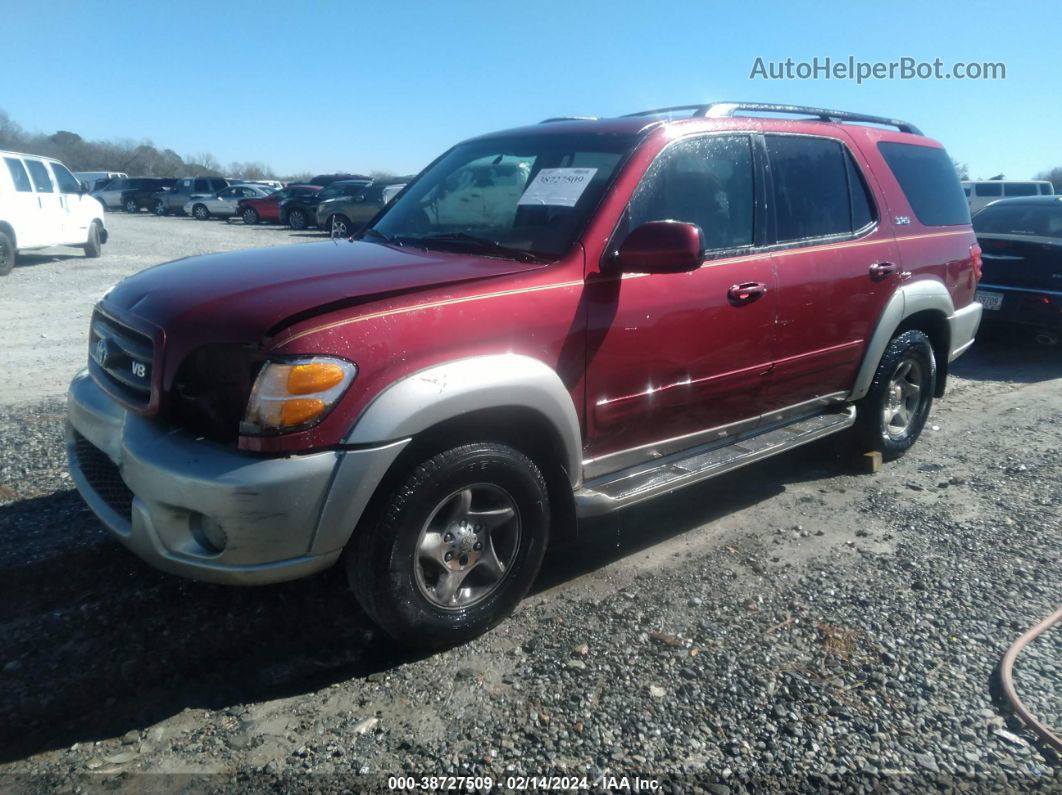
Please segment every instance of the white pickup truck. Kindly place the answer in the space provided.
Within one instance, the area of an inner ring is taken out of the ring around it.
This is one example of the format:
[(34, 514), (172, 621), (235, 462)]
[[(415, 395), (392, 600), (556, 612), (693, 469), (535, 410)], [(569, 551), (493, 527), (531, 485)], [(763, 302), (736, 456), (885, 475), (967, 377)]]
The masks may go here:
[(80, 181), (59, 161), (39, 156), (0, 151), (3, 164), (0, 168), (0, 276), (8, 274), (14, 268), (18, 252), (60, 245), (83, 248), (87, 257), (99, 257), (108, 235), (104, 219), (104, 210), (100, 202), (88, 195)]

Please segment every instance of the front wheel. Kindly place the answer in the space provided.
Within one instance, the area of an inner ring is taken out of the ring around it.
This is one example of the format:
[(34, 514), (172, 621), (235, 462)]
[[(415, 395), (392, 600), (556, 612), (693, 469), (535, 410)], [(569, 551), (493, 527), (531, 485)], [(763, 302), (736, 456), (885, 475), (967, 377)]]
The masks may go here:
[(441, 453), (416, 466), (357, 531), (346, 559), (348, 577), (357, 599), (370, 618), (397, 641), (413, 645), (438, 647), (462, 643), (483, 633), (509, 615), (534, 582), (548, 541), (550, 510), (546, 484), (538, 467), (522, 453), (505, 445), (483, 442), (460, 446)]
[(138, 202), (134, 199), (128, 199), (125, 203), (124, 208), (127, 213), (131, 214), (135, 214), (139, 213), (140, 208)]
[(305, 229), (307, 226), (307, 217), (304, 211), (297, 209), (290, 210), (288, 217), (288, 221), (290, 228), (297, 231)]
[(84, 247), (84, 251), (87, 258), (97, 258), (101, 256), (102, 250), (100, 232), (98, 223), (94, 221), (90, 224), (88, 239)]
[(154, 212), (157, 216), (161, 217), (167, 215), (167, 209), (165, 203), (161, 201), (156, 201), (154, 208)]
[(255, 225), (259, 223), (259, 214), (254, 208), (245, 208), (242, 214), (242, 218), (245, 224), (250, 225)]
[(206, 220), (210, 218), (210, 213), (206, 206), (202, 204), (196, 204), (192, 209), (193, 216), (198, 220)]
[(868, 449), (880, 451), (886, 459), (896, 458), (913, 445), (924, 428), (932, 403), (936, 380), (936, 363), (930, 339), (923, 331), (909, 330), (892, 339), (884, 352), (867, 396), (859, 403), (856, 430), (861, 444)]

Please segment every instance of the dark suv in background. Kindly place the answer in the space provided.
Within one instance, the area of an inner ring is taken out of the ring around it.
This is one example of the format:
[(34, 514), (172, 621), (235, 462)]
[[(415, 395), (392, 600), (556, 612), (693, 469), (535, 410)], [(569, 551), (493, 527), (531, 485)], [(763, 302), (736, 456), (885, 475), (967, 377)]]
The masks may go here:
[[(111, 180), (92, 191), (92, 196), (101, 202), (106, 209), (113, 209), (122, 208), (135, 213), (142, 207), (151, 207), (150, 197), (155, 193), (173, 185), (176, 180), (150, 177), (120, 177)], [(140, 202), (140, 196), (147, 196), (146, 200), (131, 209), (132, 204), (127, 205), (127, 198), (133, 198)]]
[(319, 203), (333, 198), (357, 196), (367, 185), (371, 184), (371, 180), (366, 178), (338, 181), (333, 183), (319, 192), (294, 196), (282, 202), (280, 206), (279, 217), (280, 223), (289, 225), (293, 230), (301, 230), (317, 223), (317, 208)]
[(332, 184), (339, 181), (360, 180), (368, 183), (372, 178), (366, 175), (348, 174), (334, 174), (326, 175), (322, 174), (314, 177), (308, 183), (322, 187), (327, 187)]
[(123, 209), (128, 213), (139, 213), (141, 209), (150, 209), (154, 207), (155, 196), (158, 192), (171, 190), (177, 181), (175, 178), (131, 178), (125, 181), (129, 183), (121, 193), (120, 202)]
[(172, 212), (181, 215), (185, 214), (183, 208), (186, 203), (192, 198), (202, 196), (213, 196), (228, 187), (230, 183), (228, 179), (217, 177), (194, 177), (178, 179), (171, 189), (158, 191), (152, 195), (150, 205), (157, 216), (163, 216)]

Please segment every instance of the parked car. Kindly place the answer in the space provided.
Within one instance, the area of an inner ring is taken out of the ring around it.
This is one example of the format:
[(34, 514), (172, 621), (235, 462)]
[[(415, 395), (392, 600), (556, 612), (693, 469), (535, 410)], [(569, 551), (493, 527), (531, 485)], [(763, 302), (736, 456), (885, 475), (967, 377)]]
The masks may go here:
[(279, 210), (280, 222), (288, 225), (295, 230), (302, 230), (316, 223), (316, 210), (319, 203), (328, 199), (345, 196), (352, 197), (358, 194), (361, 189), (371, 183), (369, 179), (359, 180), (345, 180), (334, 183), (316, 193), (296, 195), (289, 197), (281, 202)]
[(3, 165), (0, 169), (0, 276), (10, 274), (20, 252), (60, 245), (80, 247), (89, 258), (99, 257), (108, 237), (102, 204), (87, 194), (82, 183), (58, 160), (15, 152), (0, 151)]
[(1062, 195), (999, 200), (990, 204), (973, 217), (973, 226), (983, 253), (983, 276), (977, 291), (977, 300), (984, 306), (986, 321), (1024, 326), (1033, 330), (1039, 343), (1057, 345), (1062, 331)]
[(321, 200), (316, 209), (316, 225), (321, 229), (335, 236), (348, 237), (372, 219), (387, 202), (384, 197), (386, 190), (396, 188), (390, 192), (390, 199), (405, 185), (382, 181), (375, 181), (369, 185), (360, 188), (351, 195), (347, 193)]
[(263, 186), (247, 184), (241, 184), (225, 188), (212, 197), (193, 197), (188, 200), (183, 207), (183, 213), (192, 215), (199, 220), (205, 220), (213, 216), (229, 218), (239, 213), (239, 201), (246, 199), (262, 199), (268, 196), (273, 191)]
[(101, 202), (106, 209), (125, 209), (130, 212), (138, 212), (143, 207), (152, 207), (151, 200), (154, 194), (164, 189), (172, 187), (177, 180), (169, 179), (145, 177), (120, 177), (109, 181), (97, 190), (91, 192), (92, 196)]
[(328, 175), (322, 174), (314, 177), (310, 180), (310, 184), (327, 187), (336, 182), (353, 180), (358, 181), (369, 182), (372, 178), (366, 175), (348, 174), (332, 174)]
[(280, 181), (274, 180), (255, 180), (235, 179), (229, 178), (230, 185), (244, 184), (251, 185), (257, 185), (269, 188), (273, 190), (281, 190), (284, 186)]
[(230, 185), (227, 179), (215, 177), (193, 177), (178, 179), (172, 188), (155, 193), (152, 199), (152, 206), (156, 215), (163, 216), (173, 212), (184, 214), (184, 207), (191, 199), (215, 196)]
[[(568, 541), (579, 531), (578, 519), (621, 509), (851, 428), (863, 449), (897, 457), (919, 438), (934, 398), (943, 396), (950, 363), (972, 344), (982, 310), (974, 298), (980, 261), (965, 199), (946, 150), (904, 121), (816, 108), (728, 103), (644, 112), (628, 118), (554, 122), (481, 136), (457, 145), (435, 161), (355, 239), (193, 257), (142, 271), (117, 284), (96, 306), (91, 324), (89, 368), (70, 384), (67, 439), (73, 483), (117, 539), (158, 568), (203, 580), (247, 584), (299, 578), (341, 562), (364, 611), (395, 639), (421, 645), (454, 644), (484, 631), (510, 612), (534, 581), (548, 543)], [(481, 165), (511, 164), (526, 179), (521, 191), (493, 187)], [(482, 209), (454, 224), (438, 214), (463, 198)], [(120, 345), (97, 355), (100, 339)]]
[(1007, 180), (963, 180), (962, 185), (972, 215), (989, 204), (1003, 198), (1026, 197), (1055, 194), (1052, 182), (1045, 180), (1027, 180), (1023, 181)]
[(88, 172), (72, 172), (76, 179), (77, 178), (79, 182), (85, 185), (88, 192), (92, 192), (113, 179), (119, 178), (128, 176), (123, 172), (92, 171)]
[(274, 223), (286, 223), (286, 219), (281, 222), (280, 213), (280, 204), (288, 198), (308, 196), (317, 193), (322, 190), (319, 186), (294, 184), (274, 192), (263, 198), (247, 198), (239, 201), (237, 212), (242, 218), (245, 224), (253, 225), (262, 221)]

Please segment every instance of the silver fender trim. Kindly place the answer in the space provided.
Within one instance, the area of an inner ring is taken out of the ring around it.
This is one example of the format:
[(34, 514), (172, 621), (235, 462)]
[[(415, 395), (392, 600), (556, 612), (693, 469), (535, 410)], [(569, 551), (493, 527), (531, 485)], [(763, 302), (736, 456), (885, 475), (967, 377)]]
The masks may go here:
[(898, 288), (885, 307), (867, 346), (865, 355), (849, 398), (854, 401), (865, 397), (869, 390), (879, 363), (889, 342), (904, 319), (924, 310), (938, 311), (949, 321), (955, 312), (951, 296), (943, 283), (934, 279), (924, 279)]
[(345, 442), (351, 445), (374, 445), (394, 440), (407, 439), (439, 423), (474, 411), (512, 406), (530, 409), (542, 415), (555, 430), (563, 446), (566, 470), (573, 488), (580, 486), (582, 441), (580, 425), (571, 396), (554, 369), (538, 359), (518, 354), (494, 354), (466, 358), (431, 367), (406, 377), (381, 392), (358, 419)]

